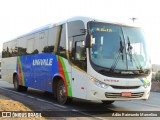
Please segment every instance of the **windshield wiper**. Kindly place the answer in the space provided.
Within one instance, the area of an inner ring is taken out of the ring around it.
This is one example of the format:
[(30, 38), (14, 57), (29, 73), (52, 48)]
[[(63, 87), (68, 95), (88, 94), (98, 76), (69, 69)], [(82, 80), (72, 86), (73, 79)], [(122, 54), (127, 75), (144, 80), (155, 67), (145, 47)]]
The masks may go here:
[(140, 61), (138, 59), (136, 53), (133, 58), (133, 60), (136, 64), (137, 65), (137, 69), (140, 69), (139, 73), (140, 71), (140, 73), (144, 73), (144, 71), (141, 64), (140, 65)]
[(114, 72), (115, 69), (120, 58), (121, 57), (123, 61), (124, 59), (123, 53), (124, 47), (122, 43), (121, 36), (120, 38), (120, 47), (117, 53), (116, 54), (114, 61), (110, 69), (110, 72)]
[(136, 68), (141, 70), (138, 72), (143, 73), (144, 73), (144, 71), (140, 63), (138, 58), (137, 57), (135, 53), (134, 55), (135, 57), (132, 56), (132, 51), (133, 47), (131, 46), (129, 37), (127, 35), (128, 45), (127, 51), (128, 51), (131, 62), (133, 62), (134, 61), (137, 66), (138, 67)]
[(127, 35), (128, 45), (127, 51), (128, 51), (131, 62), (132, 62), (132, 51), (133, 47), (130, 45), (130, 41), (128, 36)]

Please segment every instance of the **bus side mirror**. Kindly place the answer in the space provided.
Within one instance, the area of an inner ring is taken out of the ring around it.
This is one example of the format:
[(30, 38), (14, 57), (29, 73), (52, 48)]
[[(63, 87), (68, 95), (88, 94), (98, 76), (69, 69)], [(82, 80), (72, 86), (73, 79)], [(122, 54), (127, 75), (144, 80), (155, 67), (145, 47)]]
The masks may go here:
[(85, 47), (88, 48), (90, 47), (90, 34), (87, 34), (85, 42)]

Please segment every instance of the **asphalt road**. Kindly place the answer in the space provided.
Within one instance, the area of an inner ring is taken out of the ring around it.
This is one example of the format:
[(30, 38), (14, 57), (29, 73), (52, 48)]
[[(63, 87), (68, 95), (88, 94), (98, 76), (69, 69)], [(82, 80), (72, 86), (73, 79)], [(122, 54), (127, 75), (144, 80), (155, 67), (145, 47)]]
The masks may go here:
[[(23, 93), (17, 92), (13, 89), (13, 84), (10, 84), (4, 81), (0, 80), (0, 96), (5, 96), (9, 98), (20, 102), (28, 106), (33, 110), (42, 112), (43, 115), (48, 116), (47, 119), (52, 119), (49, 117), (54, 117), (52, 118), (58, 117), (62, 119), (70, 118), (94, 120), (114, 120), (118, 119), (127, 120), (137, 119), (144, 120), (149, 120), (153, 119), (156, 120), (160, 120), (160, 97), (160, 93), (156, 92), (151, 92), (150, 97), (147, 101), (138, 100), (134, 101), (117, 101), (115, 102), (111, 105), (105, 105), (103, 104), (99, 101), (86, 101), (82, 100), (74, 99), (72, 103), (68, 105), (59, 105), (55, 99), (53, 99), (52, 94), (46, 93), (45, 92), (29, 88), (28, 91)], [(134, 117), (130, 117), (130, 116), (134, 116)]]

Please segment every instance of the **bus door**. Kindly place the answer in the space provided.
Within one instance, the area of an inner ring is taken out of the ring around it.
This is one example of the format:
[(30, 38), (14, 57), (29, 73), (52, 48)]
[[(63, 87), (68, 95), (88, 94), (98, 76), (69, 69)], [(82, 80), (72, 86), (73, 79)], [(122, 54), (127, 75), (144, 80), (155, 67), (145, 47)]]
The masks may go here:
[(84, 35), (80, 35), (76, 36), (73, 36), (73, 39), (69, 41), (70, 56), (70, 60), (72, 65), (72, 93), (73, 97), (81, 98), (82, 99), (86, 99), (87, 83), (86, 85), (87, 76), (86, 72), (87, 66), (86, 55), (84, 45)]

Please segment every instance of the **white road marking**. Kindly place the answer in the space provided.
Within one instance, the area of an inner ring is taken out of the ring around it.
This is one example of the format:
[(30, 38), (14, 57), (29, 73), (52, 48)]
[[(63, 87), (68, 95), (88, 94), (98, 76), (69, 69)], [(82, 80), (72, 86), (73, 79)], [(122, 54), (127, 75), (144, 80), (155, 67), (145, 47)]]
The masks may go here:
[(48, 103), (48, 104), (52, 104), (54, 106), (62, 108), (67, 108), (67, 107), (53, 103), (46, 100), (45, 100), (31, 96), (29, 96), (25, 94), (14, 91), (10, 90), (0, 87), (0, 89), (4, 90), (17, 94), (21, 95), (34, 99), (35, 98), (37, 100)]
[(100, 117), (96, 117), (92, 116), (95, 118), (102, 120), (110, 120), (105, 118)]
[(79, 112), (79, 110), (73, 109), (70, 111)]
[(34, 98), (36, 97), (30, 96), (26, 96), (33, 99)]
[(58, 104), (52, 103), (51, 102), (49, 103), (55, 106), (63, 108), (68, 108), (66, 107)]
[(63, 108), (67, 108), (67, 107), (53, 103), (49, 101), (42, 99), (36, 98), (37, 100), (48, 103), (49, 104), (51, 104), (58, 107)]
[(97, 119), (104, 120), (108, 120), (108, 119), (100, 117), (96, 117), (90, 114), (85, 113), (81, 111), (74, 109), (70, 110), (76, 112), (77, 112), (84, 115), (92, 117)]
[(49, 102), (42, 99), (36, 98), (38, 101), (47, 102), (47, 103)]
[(11, 92), (25, 96), (25, 94), (14, 91), (0, 87), (0, 89), (1, 89)]
[[(31, 96), (30, 96), (26, 94), (21, 93), (11, 90), (4, 88), (0, 87), (0, 89), (4, 90), (17, 94), (28, 97), (32, 99), (36, 99), (36, 100), (44, 102), (52, 105), (57, 107), (65, 109), (64, 108), (70, 109), (66, 107), (65, 106), (53, 103), (49, 101), (38, 98)], [(102, 120), (107, 120), (105, 117), (105, 119), (100, 117), (96, 117), (90, 114), (85, 113), (75, 109), (71, 109), (71, 111), (77, 112), (81, 114), (95, 118)]]

